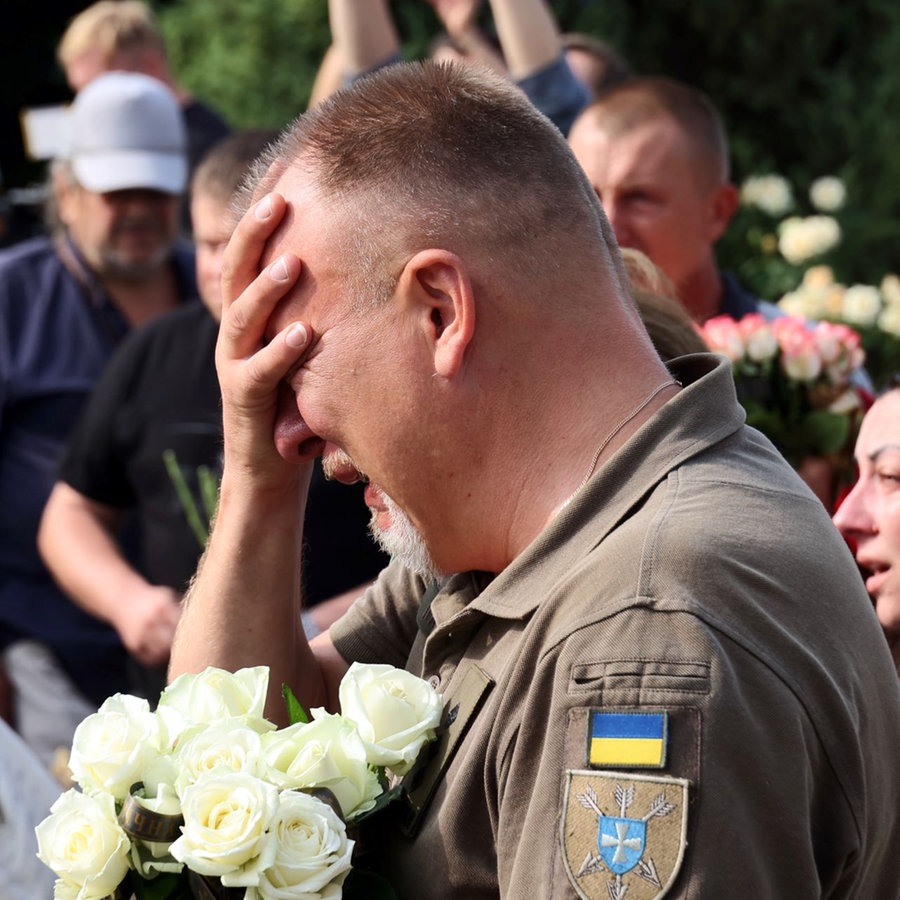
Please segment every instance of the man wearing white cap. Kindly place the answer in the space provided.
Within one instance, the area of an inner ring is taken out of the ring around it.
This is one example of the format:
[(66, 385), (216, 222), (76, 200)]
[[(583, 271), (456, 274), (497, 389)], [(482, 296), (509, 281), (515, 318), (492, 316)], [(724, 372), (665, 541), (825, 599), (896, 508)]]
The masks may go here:
[(187, 176), (184, 126), (176, 98), (158, 81), (142, 74), (115, 72), (101, 75), (76, 96), (71, 112), (71, 140), (68, 158), (54, 162), (54, 188), (58, 225), (52, 237), (34, 239), (0, 253), (0, 647), (14, 690), (14, 708), (7, 712), (22, 735), (47, 763), (57, 747), (67, 745), (77, 722), (111, 692), (128, 689), (127, 656), (114, 630), (74, 606), (57, 587), (42, 564), (35, 545), (37, 527), (69, 431), (117, 343), (133, 328), (197, 296), (192, 251), (177, 243), (179, 207)]

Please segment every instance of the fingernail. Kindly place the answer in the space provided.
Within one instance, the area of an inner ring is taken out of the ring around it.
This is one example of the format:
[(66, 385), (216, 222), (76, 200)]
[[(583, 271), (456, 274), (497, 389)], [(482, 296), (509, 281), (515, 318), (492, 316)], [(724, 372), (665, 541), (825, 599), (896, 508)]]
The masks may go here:
[(306, 344), (308, 340), (308, 333), (306, 327), (300, 323), (294, 323), (285, 334), (285, 341), (288, 346), (297, 349), (303, 348)]
[(286, 262), (285, 257), (281, 255), (272, 265), (270, 271), (272, 278), (276, 281), (282, 282), (287, 280), (289, 276), (288, 268)]
[(272, 207), (271, 196), (267, 195), (263, 200), (258, 203), (255, 210), (255, 214), (258, 219), (264, 220), (268, 218), (272, 215)]

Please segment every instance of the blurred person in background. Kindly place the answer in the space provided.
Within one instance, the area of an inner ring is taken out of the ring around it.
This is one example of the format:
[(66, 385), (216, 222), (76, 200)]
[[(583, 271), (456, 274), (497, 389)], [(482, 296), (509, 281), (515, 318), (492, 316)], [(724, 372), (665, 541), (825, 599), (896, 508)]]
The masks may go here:
[(3, 900), (47, 900), (54, 896), (55, 874), (37, 858), (38, 846), (34, 829), (49, 813), (49, 809), (59, 795), (61, 786), (48, 772), (33, 752), (4, 721), (0, 721), (0, 874)]
[[(223, 117), (207, 103), (195, 97), (175, 80), (169, 64), (164, 38), (149, 6), (142, 0), (99, 0), (72, 18), (58, 45), (57, 58), (73, 91), (77, 93), (101, 73), (114, 70), (138, 72), (157, 79), (174, 93), (181, 109), (187, 137), (187, 155), (189, 171), (193, 171), (208, 151), (231, 131), (230, 127)], [(189, 212), (185, 204), (182, 214), (182, 225), (189, 234), (190, 222)]]
[(747, 292), (732, 274), (719, 270), (714, 246), (729, 225), (738, 205), (738, 191), (731, 182), (727, 135), (718, 112), (705, 94), (692, 86), (664, 77), (632, 78), (603, 94), (579, 115), (569, 134), (569, 144), (598, 195), (621, 247), (638, 249), (648, 256), (675, 285), (681, 303), (698, 323), (721, 313), (737, 319), (750, 312), (762, 312), (769, 317), (778, 314), (777, 308)]
[[(551, 8), (544, 0), (488, 0), (497, 34), (499, 53), (476, 25), (481, 0), (429, 0), (452, 43), (454, 58), (462, 62), (478, 65), (496, 72), (503, 72), (519, 86), (534, 104), (565, 134), (589, 99), (588, 89), (576, 78), (567, 62), (559, 30)], [(353, 79), (401, 59), (400, 39), (386, 0), (328, 0), (333, 42), (343, 63), (345, 78)]]
[[(200, 469), (217, 485), (221, 468), (221, 402), (214, 357), (221, 309), (221, 261), (233, 228), (232, 199), (255, 160), (279, 132), (272, 130), (237, 131), (210, 150), (191, 179), (190, 204), (196, 252), (197, 283), (202, 302), (171, 312), (131, 334), (108, 364), (70, 438), (67, 452), (43, 515), (38, 537), (40, 553), (59, 584), (79, 606), (114, 627), (136, 664), (133, 691), (154, 702), (165, 683), (165, 670), (184, 594), (206, 542), (193, 529), (169, 467), (176, 467), (198, 513), (204, 520)], [(309, 563), (304, 599), (306, 608), (348, 591), (347, 602), (359, 595), (388, 561), (368, 536), (362, 484), (350, 489), (326, 480), (319, 469), (313, 483), (307, 517), (306, 552)], [(326, 628), (343, 606), (333, 603), (303, 610), (305, 625), (311, 636)], [(139, 540), (130, 555), (119, 534), (128, 516), (138, 518)]]
[(850, 545), (862, 573), (896, 666), (900, 672), (900, 382), (895, 379), (893, 386), (878, 398), (864, 417), (854, 450), (858, 473), (857, 481), (838, 507), (833, 517), (834, 523)]
[(72, 108), (71, 146), (67, 158), (54, 162), (58, 228), (52, 236), (36, 238), (0, 252), (0, 648), (14, 691), (13, 722), (26, 741), (49, 764), (57, 747), (66, 745), (76, 724), (109, 694), (128, 688), (127, 655), (114, 630), (75, 606), (57, 586), (39, 557), (36, 543), (37, 527), (70, 431), (115, 348), (132, 329), (196, 299), (193, 251), (178, 240), (178, 210), (187, 180), (186, 140), (181, 113), (171, 92), (157, 80), (141, 74), (117, 72), (101, 75), (78, 94)]

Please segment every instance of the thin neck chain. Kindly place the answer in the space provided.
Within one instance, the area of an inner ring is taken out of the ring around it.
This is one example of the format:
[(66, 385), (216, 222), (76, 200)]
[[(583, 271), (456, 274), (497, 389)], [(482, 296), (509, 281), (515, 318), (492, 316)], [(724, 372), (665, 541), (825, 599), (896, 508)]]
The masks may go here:
[(610, 432), (601, 442), (597, 448), (591, 460), (589, 468), (586, 474), (576, 490), (576, 493), (587, 484), (594, 472), (603, 452), (609, 444), (622, 430), (628, 424), (648, 406), (657, 395), (667, 388), (673, 386), (681, 386), (680, 382), (674, 379), (670, 379), (656, 386), (648, 396), (641, 401), (638, 405), (616, 424)]

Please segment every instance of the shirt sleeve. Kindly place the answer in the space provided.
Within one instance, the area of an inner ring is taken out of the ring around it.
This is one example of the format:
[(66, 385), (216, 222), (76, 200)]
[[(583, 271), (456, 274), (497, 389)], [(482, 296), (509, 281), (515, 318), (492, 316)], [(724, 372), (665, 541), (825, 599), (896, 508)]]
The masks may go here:
[[(584, 896), (606, 896), (606, 881), (615, 886), (617, 872), (623, 884), (672, 886), (672, 896), (819, 897), (823, 885), (838, 883), (860, 851), (855, 822), (844, 793), (803, 704), (784, 681), (754, 655), (686, 612), (672, 615), (639, 608), (577, 630), (546, 654), (533, 671), (515, 730), (508, 729), (505, 749), (497, 755), (498, 857), (502, 894), (569, 898), (576, 884)], [(653, 759), (641, 745), (651, 744), (660, 752)]]
[(425, 583), (395, 559), (382, 572), (376, 582), (328, 631), (337, 650), (346, 661), (354, 662), (389, 664), (399, 668), (405, 667), (418, 629), (416, 617), (420, 600), (426, 589)]
[(567, 135), (575, 119), (588, 104), (589, 98), (587, 90), (575, 77), (562, 53), (553, 63), (518, 81), (519, 85), (536, 108), (550, 119), (564, 135)]

